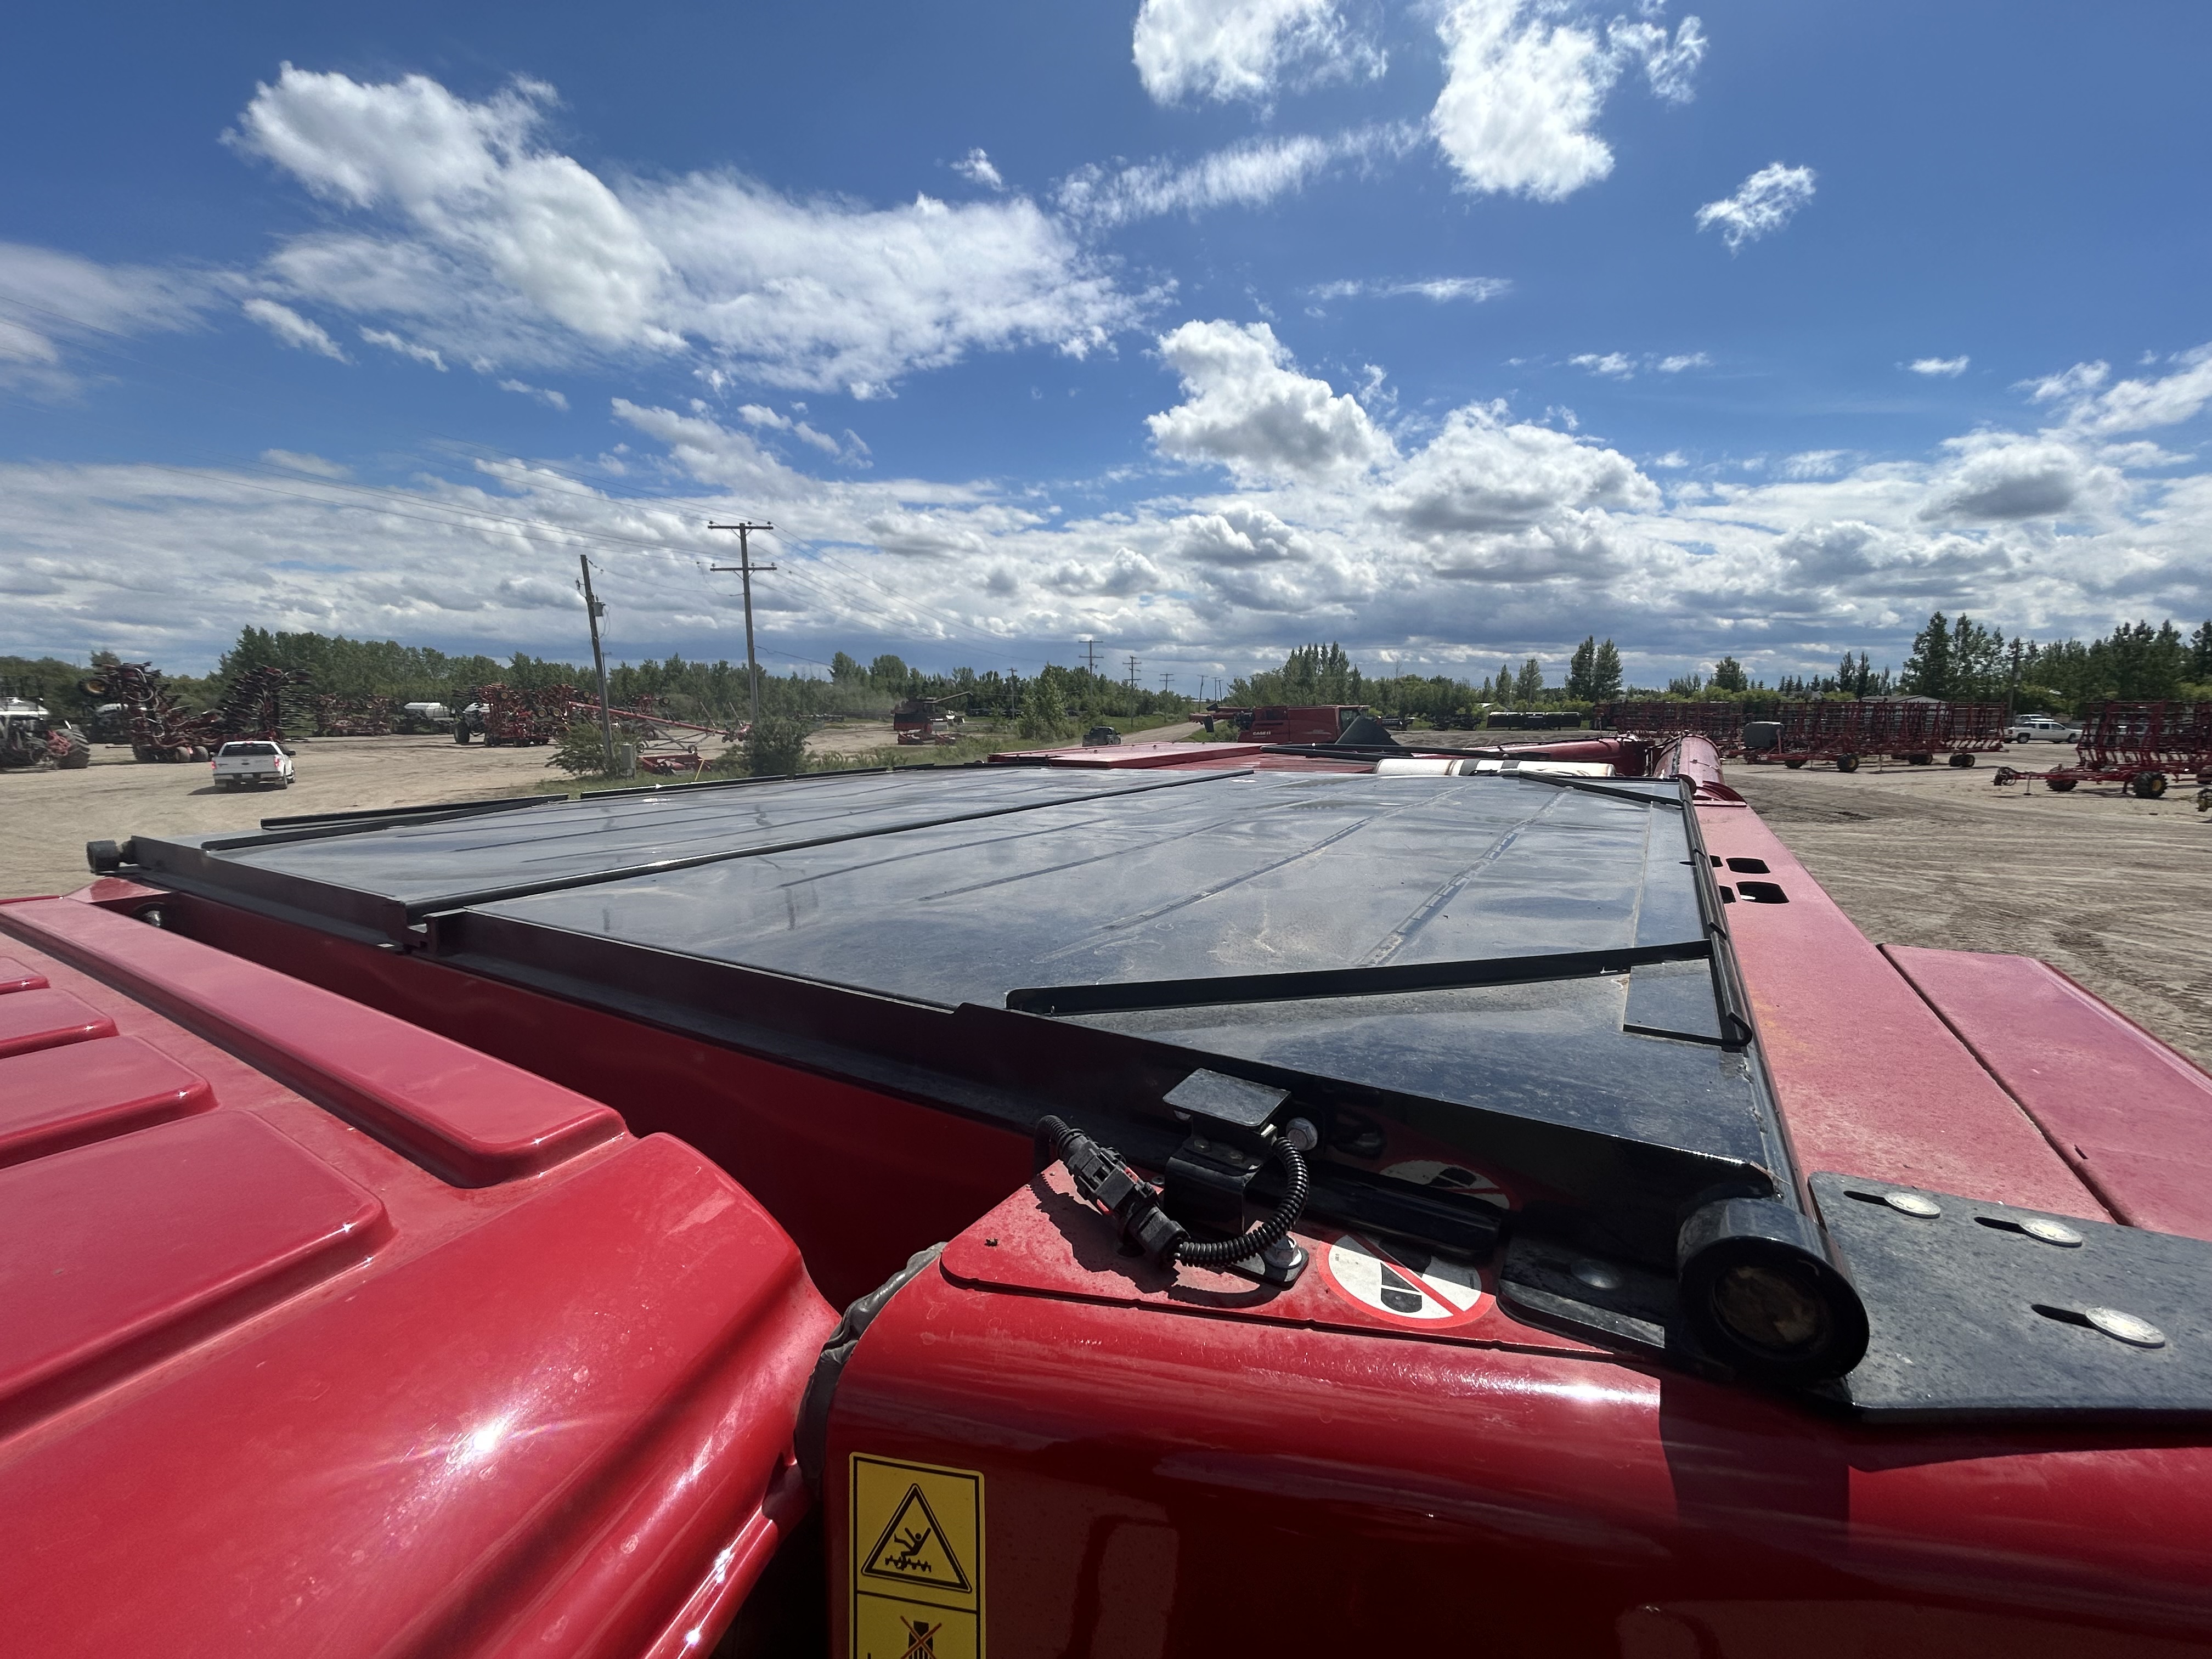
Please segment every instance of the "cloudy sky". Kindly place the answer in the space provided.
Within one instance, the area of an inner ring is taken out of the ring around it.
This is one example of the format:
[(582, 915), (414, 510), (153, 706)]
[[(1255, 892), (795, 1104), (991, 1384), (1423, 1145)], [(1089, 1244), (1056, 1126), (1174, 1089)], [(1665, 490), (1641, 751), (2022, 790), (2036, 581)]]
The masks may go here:
[(1367, 665), (1469, 673), (1609, 634), (1646, 683), (1731, 653), (1770, 676), (1868, 648), (1882, 663), (1936, 606), (2047, 636), (2212, 611), (2212, 307), (2206, 290), (2212, 12), (2190, 0), (2098, 8), (2034, 1), (1105, 0), (1091, 4), (497, 5), (397, 2), (372, 8), (52, 6), (16, 18), (0, 88), (0, 652), (120, 651), (198, 670), (246, 623), (577, 658), (585, 650), (576, 556), (593, 559), (616, 653), (742, 656), (742, 615), (709, 517), (773, 521), (758, 593), (763, 660), (780, 670), (890, 648), (933, 668), (1127, 658), (1185, 690), (1333, 637)]

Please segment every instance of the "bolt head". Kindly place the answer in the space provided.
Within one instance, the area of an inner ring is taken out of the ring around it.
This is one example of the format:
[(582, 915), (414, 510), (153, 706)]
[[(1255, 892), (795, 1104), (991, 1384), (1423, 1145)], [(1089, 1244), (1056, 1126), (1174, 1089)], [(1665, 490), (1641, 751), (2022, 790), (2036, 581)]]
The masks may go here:
[(1884, 1202), (1890, 1207), (1901, 1213), (1921, 1218), (1934, 1218), (1942, 1214), (1942, 1206), (1934, 1200), (1923, 1194), (1907, 1192), (1893, 1192), (1884, 1195)]
[(2075, 1229), (2057, 1221), (2041, 1218), (2030, 1218), (2018, 1224), (2021, 1231), (2041, 1241), (2061, 1247), (2076, 1247), (2083, 1243), (2083, 1236)]
[(1608, 1291), (1620, 1289), (1624, 1282), (1623, 1275), (1611, 1265), (1594, 1260), (1584, 1259), (1577, 1261), (1571, 1270), (1572, 1276), (1578, 1281), (1592, 1289)]
[(2082, 1310), (2083, 1316), (2094, 1328), (2108, 1335), (2130, 1345), (2145, 1348), (2154, 1348), (2165, 1346), (2167, 1339), (2160, 1329), (2145, 1319), (2124, 1310), (2102, 1307), (2092, 1307)]

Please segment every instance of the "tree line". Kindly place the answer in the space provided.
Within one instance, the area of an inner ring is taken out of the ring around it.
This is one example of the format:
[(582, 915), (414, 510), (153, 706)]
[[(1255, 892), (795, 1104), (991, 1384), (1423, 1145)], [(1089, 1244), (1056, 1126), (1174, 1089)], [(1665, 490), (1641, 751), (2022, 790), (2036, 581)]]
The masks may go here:
[[(1364, 673), (1338, 642), (1292, 649), (1280, 666), (1235, 679), (1224, 701), (1237, 706), (1352, 704), (1436, 723), (1499, 707), (1531, 709), (1629, 699), (1919, 695), (1962, 701), (2008, 702), (2021, 712), (2080, 712), (2101, 702), (2212, 699), (2212, 620), (2185, 635), (2173, 622), (2124, 623), (2100, 639), (2039, 641), (1936, 611), (1917, 633), (1902, 670), (1875, 669), (1865, 650), (1844, 652), (1836, 673), (1755, 681), (1733, 656), (1652, 689), (1627, 685), (1615, 642), (1589, 635), (1570, 653), (1565, 675), (1553, 682), (1538, 657), (1505, 662), (1482, 678)], [(899, 701), (930, 697), (970, 716), (1017, 723), (1026, 736), (1059, 735), (1079, 723), (1186, 713), (1194, 699), (1136, 686), (1081, 667), (1046, 666), (1034, 676), (968, 668), (930, 673), (887, 653), (866, 663), (838, 651), (825, 677), (810, 672), (760, 676), (763, 714), (805, 721), (826, 715), (883, 719)], [(319, 694), (463, 705), (484, 684), (596, 686), (590, 667), (517, 652), (506, 659), (336, 635), (245, 628), (208, 677), (170, 676), (169, 686), (188, 708), (213, 708), (236, 676), (263, 665), (306, 671)], [(672, 717), (734, 725), (750, 708), (744, 665), (672, 656), (610, 668), (610, 702), (620, 708), (650, 701)], [(94, 702), (78, 686), (116, 656), (101, 651), (83, 665), (53, 658), (0, 657), (0, 695), (26, 697), (71, 717), (88, 717)]]

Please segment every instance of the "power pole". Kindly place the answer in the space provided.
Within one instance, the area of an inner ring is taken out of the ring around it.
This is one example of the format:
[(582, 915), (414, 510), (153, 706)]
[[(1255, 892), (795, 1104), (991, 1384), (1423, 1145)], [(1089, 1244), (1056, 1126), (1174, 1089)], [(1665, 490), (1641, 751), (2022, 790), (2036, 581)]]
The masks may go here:
[(1097, 647), (1094, 639), (1086, 638), (1083, 642), (1085, 647), (1087, 670), (1096, 678)]
[(742, 575), (746, 635), (750, 724), (757, 727), (760, 720), (758, 672), (755, 651), (750, 583), (751, 575), (757, 572), (773, 572), (778, 568), (773, 565), (756, 566), (750, 562), (749, 535), (754, 531), (773, 531), (773, 525), (745, 521), (727, 525), (708, 522), (709, 530), (734, 531), (740, 536), (740, 563), (735, 567), (709, 566), (710, 570), (717, 572), (738, 571)]
[(1139, 688), (1139, 659), (1133, 653), (1127, 657), (1129, 688), (1133, 691)]
[(580, 583), (586, 603), (599, 689), (599, 720), (603, 739), (603, 772), (612, 775), (616, 762), (609, 708), (608, 684), (599, 622), (605, 606), (596, 599), (592, 588), (588, 556), (580, 554)]
[(1163, 672), (1161, 690), (1164, 695), (1170, 690), (1174, 677), (1172, 673)]

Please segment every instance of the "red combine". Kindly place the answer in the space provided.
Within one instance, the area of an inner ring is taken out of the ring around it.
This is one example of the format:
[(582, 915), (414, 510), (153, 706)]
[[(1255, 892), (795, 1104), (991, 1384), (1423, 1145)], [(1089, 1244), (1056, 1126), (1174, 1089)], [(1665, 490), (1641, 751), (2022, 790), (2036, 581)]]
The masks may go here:
[(908, 699), (894, 706), (891, 720), (896, 744), (902, 746), (954, 744), (960, 738), (962, 716), (945, 710), (945, 704), (964, 698), (965, 693), (946, 697)]
[(1229, 744), (1044, 751), (1002, 762), (266, 821), (259, 835), (144, 836), (88, 849), (99, 878), (78, 893), (0, 906), (0, 1584), (14, 1650), (175, 1655), (851, 1655), (851, 1659), (1474, 1651), (1585, 1656), (2184, 1655), (2212, 1649), (2212, 1081), (2066, 978), (2027, 958), (1873, 945), (1723, 781), (1711, 744), (1693, 737), (1443, 752)]

